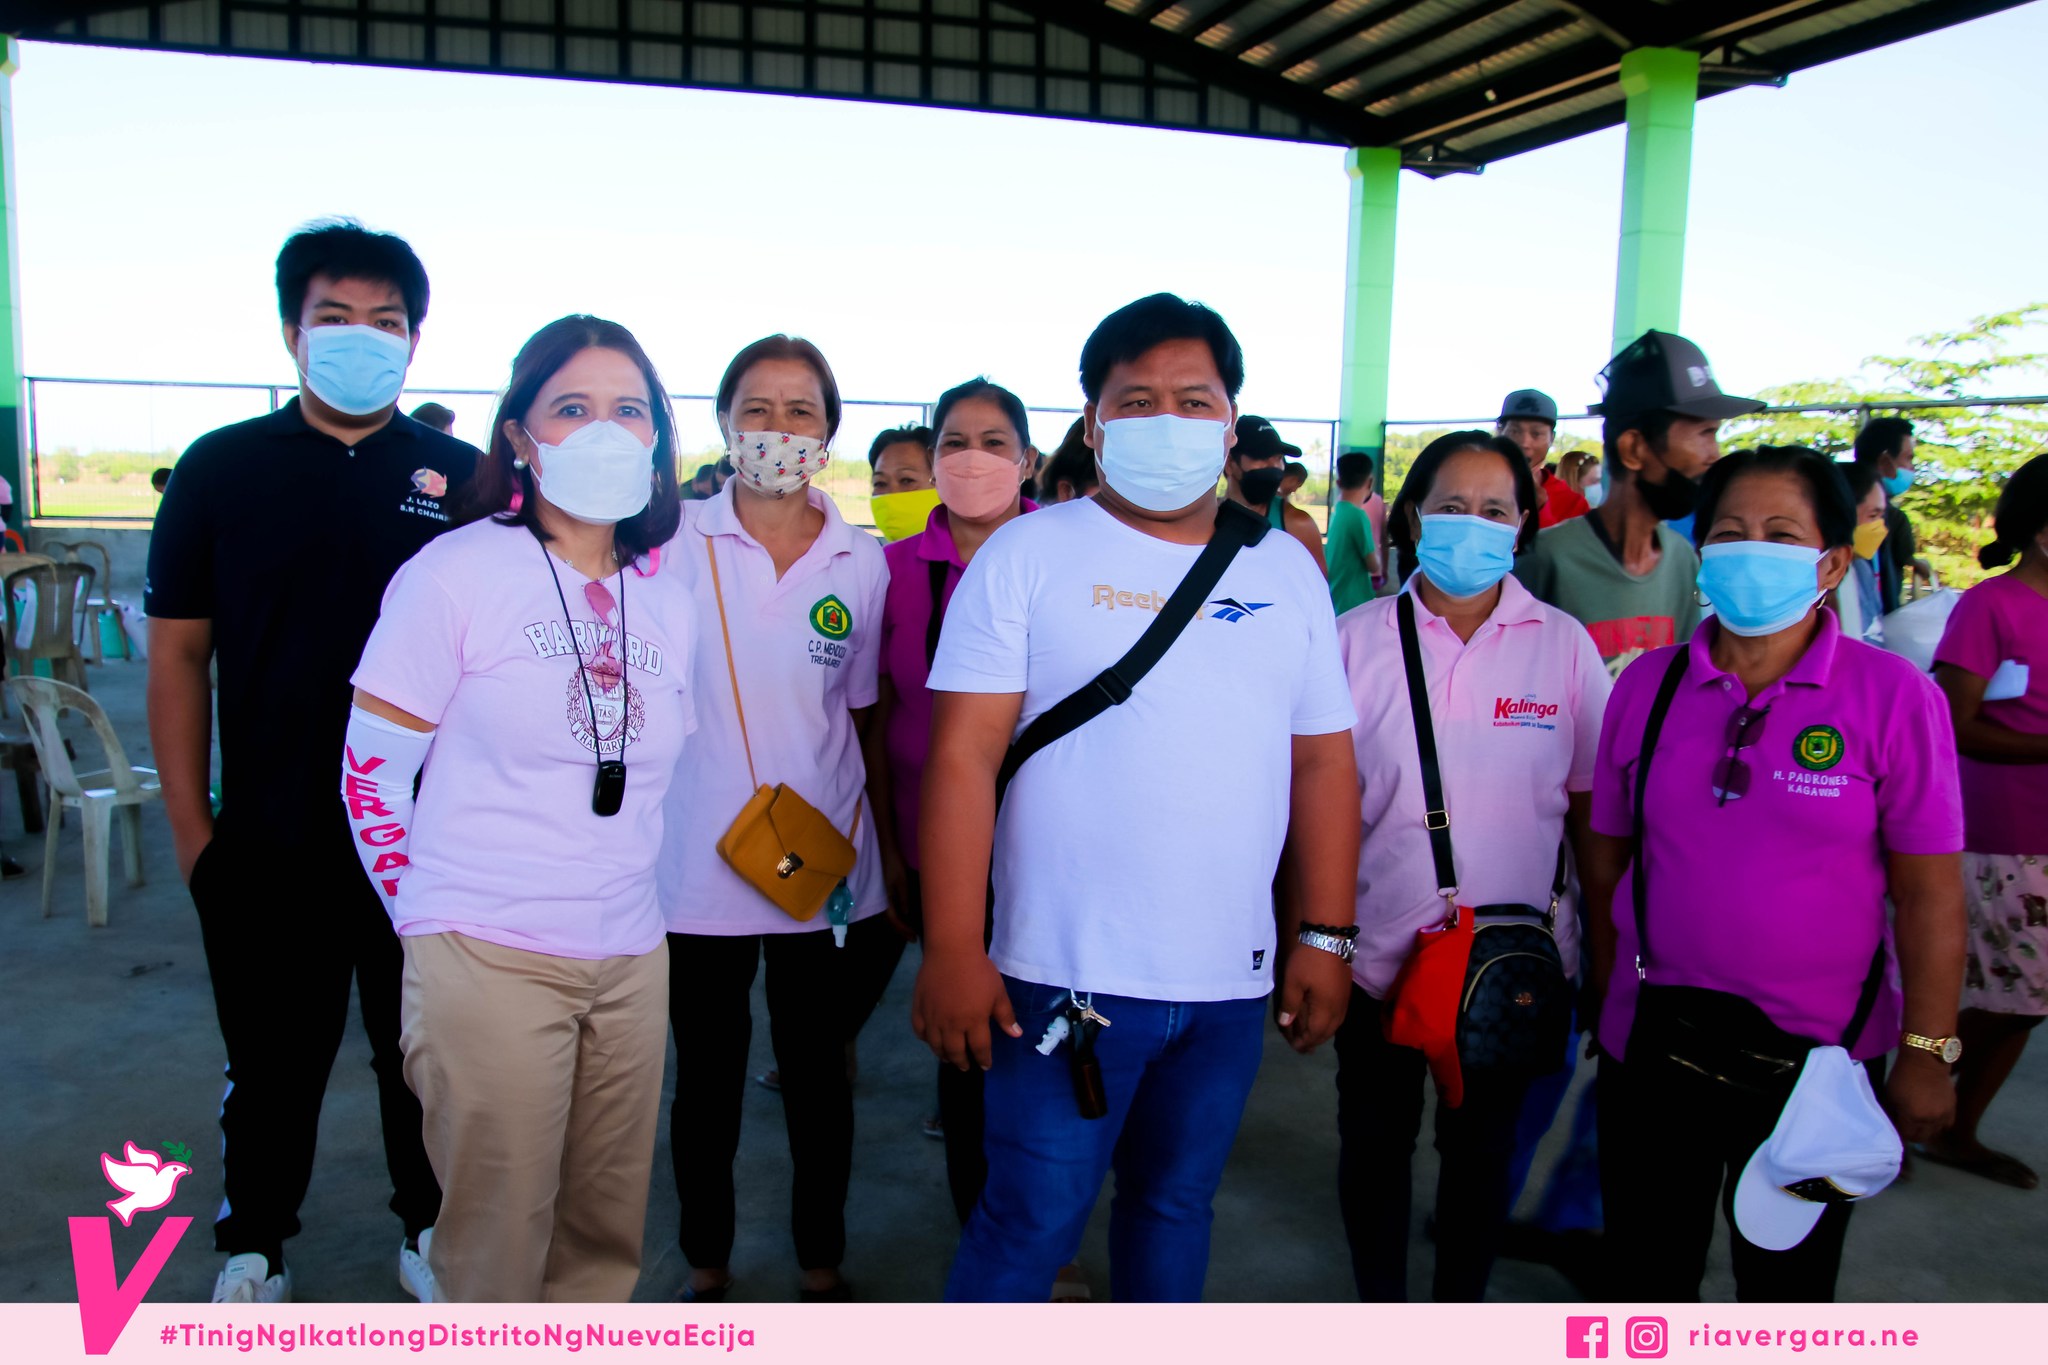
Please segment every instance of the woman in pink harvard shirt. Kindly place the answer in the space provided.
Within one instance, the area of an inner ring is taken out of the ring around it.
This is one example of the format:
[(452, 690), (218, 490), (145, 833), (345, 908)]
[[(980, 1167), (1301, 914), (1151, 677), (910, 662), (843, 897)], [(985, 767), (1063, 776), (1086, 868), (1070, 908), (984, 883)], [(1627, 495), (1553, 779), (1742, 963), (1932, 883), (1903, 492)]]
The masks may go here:
[(1696, 1300), (1725, 1190), (1737, 1297), (1744, 1301), (1832, 1301), (1852, 1203), (1826, 1202), (1810, 1234), (1789, 1249), (1766, 1249), (1747, 1240), (1733, 1214), (1735, 1183), (1774, 1127), (1811, 1048), (1838, 1044), (1886, 1090), (1889, 1111), (1905, 1140), (1928, 1140), (1950, 1123), (1956, 1101), (1949, 1082), (1964, 954), (1963, 821), (1949, 708), (1937, 687), (1903, 658), (1846, 637), (1822, 600), (1850, 570), (1856, 510), (1835, 463), (1804, 447), (1763, 447), (1723, 458), (1705, 474), (1697, 505), (1701, 593), (1715, 611), (1685, 643), (1650, 651), (1618, 679), (1604, 723), (1593, 788), (1593, 846), (1584, 873), (1599, 1011), (1598, 1141), (1613, 1298), (1661, 1303)]
[(2017, 471), (2000, 494), (1995, 515), (1996, 539), (1979, 553), (1985, 568), (2016, 565), (1963, 593), (1935, 655), (1935, 678), (1949, 698), (1960, 754), (1966, 836), (1965, 878), (1970, 900), (1970, 941), (1959, 1030), (1965, 1051), (1957, 1073), (1956, 1125), (1922, 1149), (1931, 1159), (2025, 1190), (2038, 1186), (2038, 1173), (2018, 1158), (1983, 1146), (1977, 1125), (2048, 1010), (2048, 456), (2039, 456)]
[(444, 1194), (438, 1224), (419, 1246), (437, 1289), (424, 1297), (458, 1302), (627, 1301), (637, 1284), (664, 1063), (668, 956), (653, 881), (665, 793), (695, 724), (690, 671), (699, 636), (687, 585), (655, 552), (679, 523), (674, 421), (654, 368), (626, 328), (578, 315), (547, 325), (521, 348), (465, 506), (468, 523), (428, 545), (394, 576), (357, 671), (342, 786), (360, 858), (391, 912), (405, 955), (401, 1005), (404, 1076), (423, 1106), (425, 1147)]
[[(1526, 458), (1506, 439), (1475, 430), (1446, 434), (1421, 451), (1389, 513), (1394, 541), (1416, 570), (1401, 592), (1360, 605), (1338, 619), (1338, 639), (1358, 719), (1354, 731), (1363, 832), (1357, 874), (1358, 925), (1351, 1005), (1337, 1034), (1340, 1202), (1361, 1300), (1406, 1299), (1413, 1152), (1428, 1088), (1424, 1052), (1388, 1041), (1382, 1012), (1417, 933), (1444, 921), (1399, 619), (1411, 615), (1442, 779), (1461, 907), (1550, 906), (1563, 843), (1584, 844), (1593, 762), (1610, 681), (1589, 634), (1575, 619), (1533, 598), (1510, 573), (1516, 552), (1536, 536), (1536, 487)], [(1436, 1200), (1435, 1300), (1481, 1301), (1512, 1199), (1511, 1166), (1521, 1112), (1534, 1075), (1468, 1068), (1461, 1104), (1437, 1108), (1435, 1142), (1441, 1161)], [(1552, 930), (1565, 976), (1578, 973), (1579, 937), (1576, 900), (1566, 894), (1552, 908)], [(1548, 1065), (1555, 1071), (1571, 1055), (1560, 1024)]]

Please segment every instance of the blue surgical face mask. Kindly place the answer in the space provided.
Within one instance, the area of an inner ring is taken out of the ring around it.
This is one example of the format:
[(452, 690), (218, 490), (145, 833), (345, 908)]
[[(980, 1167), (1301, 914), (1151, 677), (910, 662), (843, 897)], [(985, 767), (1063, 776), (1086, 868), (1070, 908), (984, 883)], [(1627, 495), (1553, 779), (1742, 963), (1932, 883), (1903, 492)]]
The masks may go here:
[(1512, 570), (1520, 526), (1475, 516), (1442, 514), (1421, 516), (1421, 535), (1415, 550), (1418, 567), (1438, 589), (1453, 598), (1474, 598), (1498, 584)]
[(392, 406), (399, 398), (412, 352), (408, 337), (365, 325), (326, 325), (300, 329), (300, 367), (307, 389), (329, 408), (353, 416), (369, 416)]
[(1739, 636), (1758, 637), (1777, 633), (1802, 622), (1819, 600), (1818, 566), (1822, 551), (1813, 547), (1757, 541), (1740, 541), (1706, 545), (1702, 550), (1698, 586), (1712, 606), (1721, 626)]
[(1905, 493), (1914, 483), (1914, 471), (1909, 468), (1900, 468), (1893, 475), (1880, 478), (1879, 482), (1889, 498), (1895, 498)]
[(1183, 509), (1205, 496), (1213, 496), (1226, 461), (1228, 427), (1226, 423), (1163, 414), (1147, 417), (1098, 420), (1101, 437), (1099, 460), (1104, 481), (1120, 496), (1142, 509), (1163, 513)]

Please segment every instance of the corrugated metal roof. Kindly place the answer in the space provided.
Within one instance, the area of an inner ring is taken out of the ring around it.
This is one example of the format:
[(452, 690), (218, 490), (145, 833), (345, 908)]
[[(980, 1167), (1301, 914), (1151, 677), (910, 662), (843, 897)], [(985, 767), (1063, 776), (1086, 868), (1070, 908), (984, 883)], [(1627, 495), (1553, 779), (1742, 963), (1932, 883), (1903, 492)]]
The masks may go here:
[(79, 0), (0, 0), (0, 30), (31, 39), (249, 56), (796, 94), (1048, 116), (1344, 145), (1399, 146), (1427, 174), (1474, 166), (1620, 122), (1624, 106), (1616, 78), (1622, 53), (1638, 46), (1679, 46), (1703, 53), (1702, 94), (1767, 79), (2014, 6), (2023, 0), (745, 0)]

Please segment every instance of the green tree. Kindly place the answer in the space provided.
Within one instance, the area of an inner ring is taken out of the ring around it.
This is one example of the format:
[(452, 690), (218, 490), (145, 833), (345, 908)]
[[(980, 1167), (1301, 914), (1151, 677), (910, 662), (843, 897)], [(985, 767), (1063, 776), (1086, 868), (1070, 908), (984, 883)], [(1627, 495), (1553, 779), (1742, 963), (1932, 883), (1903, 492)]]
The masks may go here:
[(2016, 468), (2048, 449), (2048, 415), (2040, 405), (1901, 410), (1893, 405), (1911, 400), (1976, 398), (2000, 391), (2024, 394), (2048, 377), (2048, 353), (2023, 349), (2031, 328), (2048, 324), (2048, 301), (1976, 318), (1962, 329), (1913, 337), (1911, 354), (1869, 356), (1864, 363), (1882, 374), (1879, 383), (1866, 389), (1846, 380), (1798, 382), (1764, 390), (1759, 396), (1778, 407), (1827, 407), (1834, 411), (1767, 413), (1726, 424), (1721, 441), (1728, 448), (1765, 444), (1801, 444), (1845, 457), (1864, 418), (1896, 411), (1914, 421), (1919, 478), (1898, 504), (1913, 520), (1923, 556), (1932, 559), (1945, 581), (1961, 587), (1983, 576), (1975, 558), (2002, 487)]

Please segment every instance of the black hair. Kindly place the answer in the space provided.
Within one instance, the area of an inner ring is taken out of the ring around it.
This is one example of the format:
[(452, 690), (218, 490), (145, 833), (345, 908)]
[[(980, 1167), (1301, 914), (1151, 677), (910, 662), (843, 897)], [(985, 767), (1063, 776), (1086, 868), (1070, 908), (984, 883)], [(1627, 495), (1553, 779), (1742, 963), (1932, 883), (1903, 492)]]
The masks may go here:
[(1502, 456), (1513, 474), (1516, 506), (1523, 515), (1516, 545), (1518, 555), (1533, 547), (1538, 528), (1536, 488), (1533, 475), (1519, 447), (1508, 439), (1483, 430), (1472, 429), (1447, 433), (1428, 443), (1412, 465), (1386, 518), (1386, 536), (1399, 552), (1402, 564), (1414, 564), (1415, 544), (1409, 516), (1411, 508), (1418, 519), (1441, 466), (1454, 454), (1470, 449), (1488, 450)]
[[(681, 497), (677, 482), (675, 421), (669, 398), (644, 350), (629, 331), (617, 323), (587, 315), (569, 315), (544, 326), (521, 347), (491, 426), (489, 444), (458, 504), (456, 522), (463, 525), (491, 515), (503, 525), (524, 527), (543, 540), (548, 538), (538, 519), (537, 483), (531, 468), (515, 468), (517, 453), (504, 429), (508, 422), (522, 422), (548, 380), (584, 349), (598, 347), (619, 352), (635, 364), (649, 387), (655, 438), (650, 454), (654, 483), (647, 507), (615, 526), (615, 547), (622, 563), (637, 560), (673, 537), (681, 520)], [(512, 509), (513, 492), (521, 494), (518, 509)]]
[(447, 434), (451, 429), (455, 414), (452, 410), (436, 402), (425, 402), (416, 407), (409, 415), (414, 420)]
[(691, 481), (693, 483), (700, 479), (711, 478), (715, 477), (717, 466), (713, 463), (705, 463), (698, 466), (693, 475)]
[(167, 467), (159, 467), (152, 472), (151, 479), (152, 488), (158, 493), (162, 493), (167, 485), (172, 474), (172, 470)]
[(1824, 549), (1851, 547), (1856, 523), (1856, 500), (1851, 497), (1848, 483), (1836, 461), (1808, 447), (1760, 445), (1753, 450), (1735, 452), (1713, 463), (1702, 478), (1695, 516), (1694, 543), (1704, 544), (1717, 514), (1718, 504), (1735, 480), (1752, 473), (1790, 473), (1803, 481)]
[(715, 414), (723, 429), (727, 425), (738, 387), (747, 372), (758, 363), (770, 360), (795, 360), (809, 367), (819, 380), (825, 406), (826, 436), (828, 444), (838, 431), (842, 410), (840, 391), (830, 366), (817, 346), (806, 339), (785, 334), (772, 334), (747, 345), (736, 354), (723, 374), (715, 395)]
[(931, 427), (910, 423), (888, 428), (878, 433), (871, 443), (868, 456), (868, 462), (872, 469), (887, 448), (897, 444), (915, 444), (923, 450), (927, 466), (931, 464), (935, 436)]
[(1336, 463), (1337, 480), (1340, 488), (1349, 491), (1363, 486), (1371, 480), (1373, 462), (1370, 456), (1362, 452), (1349, 452), (1339, 456)]
[(1084, 419), (1077, 418), (1070, 426), (1060, 444), (1048, 458), (1039, 477), (1040, 487), (1047, 496), (1054, 494), (1062, 481), (1068, 483), (1078, 496), (1084, 496), (1096, 490), (1100, 485), (1095, 453), (1085, 442), (1086, 428)]
[(1603, 418), (1602, 451), (1610, 483), (1619, 475), (1624, 479), (1633, 477), (1634, 471), (1628, 470), (1618, 458), (1620, 437), (1629, 430), (1640, 431), (1653, 453), (1662, 455), (1666, 449), (1670, 429), (1681, 415), (1668, 410), (1654, 410), (1646, 413), (1607, 416)]
[(1244, 357), (1237, 339), (1219, 314), (1202, 304), (1163, 291), (1135, 301), (1111, 313), (1098, 324), (1082, 348), (1079, 366), (1081, 387), (1089, 402), (1098, 401), (1109, 370), (1118, 364), (1132, 362), (1156, 346), (1173, 340), (1196, 339), (1208, 345), (1228, 397), (1234, 402), (1244, 382)]
[(935, 403), (932, 413), (932, 431), (943, 432), (946, 417), (952, 407), (960, 401), (979, 398), (989, 399), (1001, 407), (1012, 426), (1020, 447), (1028, 447), (1030, 443), (1027, 412), (1020, 399), (1010, 391), (980, 375), (944, 392)]
[(310, 281), (315, 275), (386, 283), (396, 288), (403, 298), (409, 331), (417, 332), (427, 315), (430, 285), (423, 265), (409, 244), (395, 234), (372, 232), (353, 219), (337, 218), (311, 222), (287, 239), (276, 260), (275, 281), (281, 320), (294, 326), (300, 321)]
[(1852, 507), (1859, 507), (1872, 489), (1879, 485), (1879, 477), (1875, 463), (1853, 463), (1845, 465), (1838, 461), (1832, 461), (1843, 476), (1850, 495)]
[(1294, 460), (1290, 460), (1283, 465), (1283, 477), (1298, 477), (1305, 483), (1308, 477), (1308, 470), (1304, 463)]
[(1856, 435), (1854, 443), (1854, 463), (1875, 465), (1881, 458), (1896, 455), (1901, 449), (1906, 438), (1914, 433), (1911, 422), (1903, 417), (1890, 416), (1870, 419)]
[(2048, 524), (2048, 455), (2040, 455), (2031, 459), (2011, 476), (1998, 498), (1994, 515), (1995, 539), (1979, 551), (1979, 562), (1986, 570), (2003, 567), (2035, 540)]

